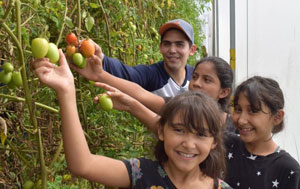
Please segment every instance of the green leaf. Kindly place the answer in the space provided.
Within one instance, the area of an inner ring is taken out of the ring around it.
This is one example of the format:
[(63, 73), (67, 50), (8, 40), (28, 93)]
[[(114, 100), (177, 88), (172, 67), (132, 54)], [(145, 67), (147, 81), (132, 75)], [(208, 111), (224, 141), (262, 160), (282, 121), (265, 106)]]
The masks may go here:
[(95, 21), (93, 17), (89, 16), (85, 19), (85, 26), (87, 29), (89, 33), (94, 25)]
[(91, 8), (99, 8), (99, 5), (94, 3), (91, 3), (89, 4)]
[(67, 27), (72, 28), (74, 28), (74, 25), (72, 19), (68, 17), (67, 16), (65, 20)]

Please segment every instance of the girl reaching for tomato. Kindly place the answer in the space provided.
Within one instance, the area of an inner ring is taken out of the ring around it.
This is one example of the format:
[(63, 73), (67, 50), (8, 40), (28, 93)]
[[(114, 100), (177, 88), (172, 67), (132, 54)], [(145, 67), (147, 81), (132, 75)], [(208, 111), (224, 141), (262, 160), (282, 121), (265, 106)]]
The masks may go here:
[(175, 97), (163, 106), (160, 119), (157, 127), (158, 141), (155, 153), (156, 160), (152, 160), (144, 158), (132, 158), (128, 160), (118, 160), (103, 156), (91, 154), (81, 126), (77, 110), (74, 78), (63, 53), (59, 50), (60, 56), (59, 67), (55, 66), (46, 59), (39, 59), (33, 62), (33, 66), (38, 77), (42, 82), (56, 91), (60, 107), (60, 112), (62, 124), (62, 134), (67, 163), (70, 171), (75, 175), (110, 186), (126, 188), (151, 188), (155, 187), (164, 188), (200, 188), (204, 186), (209, 189), (230, 188), (227, 184), (220, 179), (225, 171), (225, 165), (224, 150), (222, 132), (222, 122), (218, 105), (215, 100), (200, 92), (186, 92)]

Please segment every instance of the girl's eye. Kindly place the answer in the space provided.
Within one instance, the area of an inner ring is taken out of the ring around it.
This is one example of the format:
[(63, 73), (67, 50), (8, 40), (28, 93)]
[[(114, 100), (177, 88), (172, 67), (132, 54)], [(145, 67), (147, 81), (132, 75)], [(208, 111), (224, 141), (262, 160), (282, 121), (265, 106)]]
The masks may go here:
[(241, 112), (241, 108), (235, 107), (234, 108), (234, 112), (236, 113), (240, 113)]
[(208, 136), (204, 133), (197, 133), (197, 136), (200, 137), (206, 137)]
[(197, 78), (197, 75), (196, 74), (192, 74), (192, 78), (195, 79)]
[(184, 130), (180, 128), (173, 128), (174, 131), (178, 133), (184, 133)]
[(210, 78), (206, 77), (205, 76), (204, 81), (207, 83), (211, 83), (212, 81)]

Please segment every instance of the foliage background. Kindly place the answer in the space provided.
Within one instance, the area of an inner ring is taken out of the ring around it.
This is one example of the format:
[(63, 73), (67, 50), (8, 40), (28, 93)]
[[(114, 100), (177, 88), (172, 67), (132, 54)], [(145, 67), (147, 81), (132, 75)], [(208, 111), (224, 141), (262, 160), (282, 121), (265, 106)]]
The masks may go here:
[[(195, 32), (195, 42), (198, 48), (196, 55), (190, 58), (188, 63), (192, 65), (204, 52), (200, 51), (204, 37), (201, 28), (203, 24), (199, 17), (207, 8), (208, 0), (112, 0), (108, 1), (100, 0), (79, 0), (75, 1), (39, 0), (0, 0), (0, 55), (1, 63), (10, 62), (14, 65), (15, 70), (21, 70), (23, 81), (23, 87), (12, 89), (0, 83), (0, 116), (4, 122), (0, 122), (1, 143), (0, 148), (0, 188), (23, 188), (25, 183), (31, 180), (34, 184), (34, 188), (103, 188), (104, 186), (70, 175), (67, 169), (61, 140), (59, 108), (54, 91), (42, 85), (35, 76), (29, 62), (33, 60), (30, 47), (31, 40), (37, 37), (44, 37), (64, 50), (66, 46), (65, 35), (70, 32), (76, 33), (79, 39), (90, 38), (100, 45), (106, 55), (117, 58), (129, 65), (148, 64), (161, 60), (161, 56), (158, 49), (160, 38), (158, 31), (159, 27), (168, 20), (179, 18), (186, 20), (193, 25)], [(74, 73), (76, 80), (78, 109), (84, 130), (92, 153), (101, 154), (118, 159), (143, 156), (152, 157), (151, 151), (156, 139), (144, 127), (139, 121), (127, 113), (114, 110), (109, 112), (99, 110), (92, 100), (95, 95), (102, 92), (102, 89), (96, 88), (88, 81)]]

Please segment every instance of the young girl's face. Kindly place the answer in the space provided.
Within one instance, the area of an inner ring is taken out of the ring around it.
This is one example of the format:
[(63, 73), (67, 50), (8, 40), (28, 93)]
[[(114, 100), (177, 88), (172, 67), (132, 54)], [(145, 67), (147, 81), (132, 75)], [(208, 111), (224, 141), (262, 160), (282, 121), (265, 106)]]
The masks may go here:
[(241, 92), (239, 96), (237, 105), (234, 107), (234, 111), (232, 115), (232, 118), (234, 123), (240, 134), (240, 138), (246, 143), (254, 143), (252, 144), (268, 141), (271, 137), (271, 133), (273, 128), (275, 124), (275, 116), (274, 116), (270, 113), (270, 109), (264, 104), (262, 102), (262, 105), (261, 110), (256, 111), (251, 109), (251, 106), (245, 93)]
[(198, 65), (193, 72), (192, 77), (189, 84), (189, 90), (194, 91), (201, 91), (218, 101), (220, 98), (224, 98), (229, 94), (225, 93), (225, 90), (221, 88), (221, 84), (213, 64), (209, 62), (205, 62)]
[(175, 170), (182, 172), (199, 171), (199, 164), (203, 162), (207, 157), (210, 152), (216, 145), (214, 142), (214, 138), (210, 135), (207, 123), (204, 124), (204, 133), (200, 134), (195, 132), (190, 132), (184, 124), (179, 112), (174, 117), (173, 121), (171, 125), (166, 124), (163, 129), (159, 129), (158, 135), (160, 140), (164, 141), (164, 145), (165, 151), (168, 157), (168, 160), (165, 165), (170, 169)]

